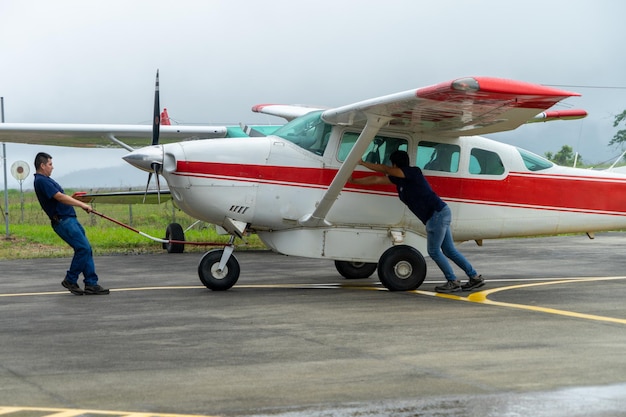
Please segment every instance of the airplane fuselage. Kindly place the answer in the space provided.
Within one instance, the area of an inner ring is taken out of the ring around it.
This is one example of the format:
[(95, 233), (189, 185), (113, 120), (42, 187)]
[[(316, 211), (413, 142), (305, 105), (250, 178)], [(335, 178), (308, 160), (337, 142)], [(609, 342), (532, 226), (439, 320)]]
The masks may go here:
[[(347, 127), (326, 125), (324, 138), (318, 133), (317, 144), (307, 144), (277, 136), (189, 141), (163, 145), (163, 175), (178, 206), (191, 216), (218, 225), (227, 225), (231, 219), (246, 224), (271, 248), (283, 254), (375, 263), (384, 250), (398, 243), (409, 244), (426, 254), (424, 225), (399, 200), (394, 186), (359, 186), (348, 182), (327, 215), (325, 224), (314, 227), (304, 225), (303, 221), (315, 208), (333, 180), (358, 133)], [(606, 172), (561, 167), (515, 147), (480, 137), (439, 138), (381, 129), (363, 157), (374, 157), (378, 163), (386, 163), (389, 155), (394, 149), (406, 149), (412, 157), (412, 163), (421, 167), (433, 188), (453, 209), (453, 237), (458, 241), (610, 230), (626, 228), (626, 176)], [(354, 176), (372, 174), (359, 166)]]

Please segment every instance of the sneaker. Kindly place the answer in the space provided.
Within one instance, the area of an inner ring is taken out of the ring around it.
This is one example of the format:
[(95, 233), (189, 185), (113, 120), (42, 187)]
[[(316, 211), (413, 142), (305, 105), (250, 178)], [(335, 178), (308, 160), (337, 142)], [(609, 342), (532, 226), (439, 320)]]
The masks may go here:
[(89, 295), (105, 295), (110, 293), (109, 289), (104, 288), (99, 285), (86, 285), (85, 287), (84, 294)]
[(75, 283), (71, 283), (66, 280), (62, 280), (62, 286), (70, 291), (72, 294), (77, 295), (82, 295), (84, 294), (83, 290), (79, 287), (79, 285)]
[(435, 291), (441, 293), (449, 293), (458, 292), (462, 291), (462, 287), (460, 282), (459, 280), (451, 281), (447, 280), (445, 285), (435, 287)]
[(462, 285), (462, 290), (464, 291), (468, 291), (482, 287), (485, 283), (484, 280), (481, 275), (477, 276), (469, 279), (469, 280), (466, 284)]

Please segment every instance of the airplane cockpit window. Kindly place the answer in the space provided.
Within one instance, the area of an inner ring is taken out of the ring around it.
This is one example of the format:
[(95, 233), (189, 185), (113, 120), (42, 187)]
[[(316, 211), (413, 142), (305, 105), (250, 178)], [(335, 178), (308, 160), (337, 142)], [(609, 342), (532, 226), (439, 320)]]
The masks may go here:
[(505, 170), (501, 159), (497, 153), (477, 148), (471, 149), (469, 169), (470, 174), (485, 175), (502, 175)]
[(526, 167), (531, 171), (538, 171), (546, 169), (551, 168), (554, 164), (546, 159), (523, 149), (517, 147), (517, 149), (521, 156)]
[(458, 172), (459, 164), (460, 147), (456, 145), (424, 141), (421, 141), (418, 147), (416, 165), (424, 170), (447, 172), (453, 173)]
[(275, 131), (273, 135), (278, 136), (299, 146), (302, 148), (322, 156), (328, 143), (330, 136), (332, 126), (323, 122), (321, 118), (322, 111), (315, 111), (306, 115), (296, 118)]
[[(402, 150), (407, 151), (409, 142), (405, 139), (377, 135), (374, 139), (368, 146), (362, 157), (363, 161), (380, 164), (391, 165), (390, 159), (390, 155), (397, 150)], [(343, 162), (353, 147), (360, 134), (355, 132), (345, 132), (342, 137), (339, 150), (337, 157), (339, 161)]]

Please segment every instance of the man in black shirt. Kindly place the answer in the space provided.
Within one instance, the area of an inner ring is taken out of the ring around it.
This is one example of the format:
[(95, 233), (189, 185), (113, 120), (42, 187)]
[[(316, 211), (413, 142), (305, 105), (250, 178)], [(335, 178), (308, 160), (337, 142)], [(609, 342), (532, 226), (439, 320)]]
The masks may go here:
[[(438, 292), (449, 293), (463, 291), (467, 291), (484, 286), (484, 280), (460, 252), (455, 247), (450, 228), (451, 220), (451, 211), (448, 205), (433, 191), (419, 167), (411, 167), (408, 154), (404, 151), (396, 151), (390, 155), (391, 166), (360, 161), (359, 164), (371, 170), (385, 174), (384, 176), (371, 176), (349, 179), (352, 183), (365, 185), (380, 184), (395, 184), (401, 201), (419, 218), (426, 227), (428, 253), (442, 271), (446, 279), (446, 284), (434, 288)], [(464, 286), (457, 278), (447, 258), (451, 260), (465, 272), (469, 280)]]

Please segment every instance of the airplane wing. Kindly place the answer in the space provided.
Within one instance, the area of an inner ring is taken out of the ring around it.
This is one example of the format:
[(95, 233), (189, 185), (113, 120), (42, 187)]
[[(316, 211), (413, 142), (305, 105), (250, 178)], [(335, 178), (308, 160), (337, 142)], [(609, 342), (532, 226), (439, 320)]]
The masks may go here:
[(96, 203), (109, 204), (159, 204), (172, 199), (171, 194), (169, 190), (162, 190), (158, 193), (155, 189), (148, 191), (135, 191), (121, 192), (99, 193), (76, 192), (71, 196), (76, 199), (84, 202), (88, 204)]
[[(365, 127), (313, 213), (300, 219), (300, 224), (306, 226), (330, 225), (325, 218), (369, 144), (383, 126), (390, 125), (395, 128), (425, 134), (456, 137), (491, 133), (515, 129), (531, 120), (563, 99), (581, 94), (556, 89), (549, 87), (517, 81), (487, 77), (472, 77), (459, 79), (422, 88), (410, 90), (324, 111), (321, 117), (326, 122), (332, 124)], [(584, 117), (587, 112), (581, 111), (585, 114), (562, 114), (566, 118)], [(547, 119), (558, 119), (560, 115), (548, 112)]]
[[(6, 142), (75, 147), (122, 147), (131, 151), (135, 148), (149, 145), (152, 134), (152, 125), (92, 124), (62, 124), (40, 123), (0, 123), (0, 141)], [(224, 126), (160, 125), (160, 143), (170, 143), (183, 140), (226, 137), (228, 129)]]
[(284, 118), (289, 121), (314, 111), (327, 109), (320, 107), (303, 106), (295, 105), (269, 104), (259, 104), (252, 107), (253, 112), (261, 113)]
[(544, 86), (517, 81), (487, 77), (472, 77), (459, 79), (430, 86), (372, 99), (325, 111), (321, 116), (326, 123), (348, 125), (363, 125), (369, 116), (374, 115), (389, 117), (389, 124), (397, 128), (425, 134), (436, 134), (440, 136), (456, 136), (477, 135), (512, 130), (527, 122), (540, 113), (562, 100), (579, 94)]

